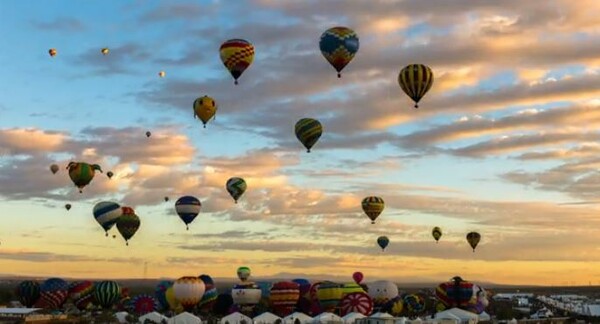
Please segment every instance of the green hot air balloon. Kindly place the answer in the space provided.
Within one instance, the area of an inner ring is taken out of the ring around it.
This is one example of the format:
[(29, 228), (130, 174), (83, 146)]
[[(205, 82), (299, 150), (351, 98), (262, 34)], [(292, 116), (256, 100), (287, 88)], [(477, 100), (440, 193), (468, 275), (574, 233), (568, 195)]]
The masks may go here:
[(123, 213), (118, 219), (116, 223), (117, 228), (122, 237), (126, 240), (126, 245), (128, 245), (128, 240), (136, 233), (140, 226), (140, 220), (131, 207), (122, 207)]
[(113, 306), (120, 299), (121, 295), (121, 289), (118, 283), (114, 281), (104, 281), (97, 283), (94, 287), (94, 292), (93, 296), (97, 304), (101, 306), (102, 308), (107, 309)]
[(79, 188), (79, 192), (82, 193), (82, 189), (91, 182), (95, 175), (95, 171), (99, 171), (102, 173), (101, 167), (97, 164), (90, 164), (83, 162), (70, 162), (67, 167), (71, 179), (75, 186)]
[(229, 193), (236, 203), (246, 190), (247, 189), (247, 185), (244, 179), (242, 178), (237, 177), (233, 177), (228, 180), (226, 184), (226, 188)]
[(296, 123), (295, 128), (295, 134), (298, 139), (306, 148), (308, 153), (321, 136), (323, 131), (323, 126), (318, 120), (310, 118), (302, 118)]
[(16, 295), (18, 296), (20, 303), (27, 307), (30, 308), (36, 303), (40, 296), (40, 286), (36, 281), (26, 280), (28, 281), (23, 281), (17, 286), (16, 291)]

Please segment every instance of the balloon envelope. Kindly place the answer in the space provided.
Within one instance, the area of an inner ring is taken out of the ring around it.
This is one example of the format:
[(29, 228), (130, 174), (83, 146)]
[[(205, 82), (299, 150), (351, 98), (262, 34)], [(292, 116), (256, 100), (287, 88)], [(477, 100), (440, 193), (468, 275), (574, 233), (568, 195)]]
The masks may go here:
[(359, 48), (359, 39), (356, 33), (351, 28), (339, 26), (338, 27), (334, 27), (327, 30), (320, 36), (319, 47), (322, 54), (338, 73), (338, 77), (341, 77), (341, 72), (348, 63), (353, 59)]

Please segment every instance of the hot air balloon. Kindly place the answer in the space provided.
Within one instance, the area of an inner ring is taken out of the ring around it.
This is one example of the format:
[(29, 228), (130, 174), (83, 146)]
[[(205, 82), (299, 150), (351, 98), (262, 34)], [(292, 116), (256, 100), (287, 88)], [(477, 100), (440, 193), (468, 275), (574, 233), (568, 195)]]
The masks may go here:
[[(294, 282), (298, 284), (299, 285), (300, 295), (303, 296), (307, 295), (309, 293), (311, 285), (310, 281), (306, 279), (300, 278), (296, 278), (298, 279), (293, 279), (292, 282)], [(264, 293), (263, 296), (264, 298)]]
[(54, 174), (56, 174), (59, 170), (59, 166), (56, 164), (52, 164), (50, 167), (51, 172)]
[(116, 225), (119, 232), (126, 242), (126, 245), (128, 245), (128, 240), (136, 233), (140, 226), (140, 219), (135, 213), (133, 209), (129, 207), (122, 207), (123, 214), (117, 220)]
[(149, 131), (148, 131), (145, 133), (148, 138), (151, 136), (151, 132)]
[(173, 285), (173, 288), (176, 300), (178, 300), (186, 311), (192, 311), (195, 306), (200, 302), (205, 291), (205, 286), (203, 282), (197, 277), (188, 276), (177, 279)]
[(409, 294), (404, 297), (404, 304), (409, 314), (413, 315), (417, 315), (421, 313), (425, 310), (425, 299), (419, 294)]
[(55, 48), (51, 48), (50, 50), (49, 48), (49, 52), (48, 50), (50, 56), (53, 57), (57, 54), (57, 50)]
[(365, 292), (362, 286), (354, 282), (349, 282), (351, 283), (347, 283), (343, 284), (343, 290), (342, 297), (348, 294), (358, 292)]
[(372, 313), (374, 304), (371, 298), (367, 293), (363, 292), (356, 292), (345, 295), (340, 302), (340, 315), (344, 316), (350, 313), (355, 312), (368, 316)]
[(351, 28), (337, 26), (339, 27), (334, 27), (327, 30), (321, 35), (319, 45), (321, 53), (334, 68), (338, 73), (338, 78), (341, 78), (341, 72), (344, 68), (353, 58), (359, 48), (359, 39), (355, 32)]
[(438, 242), (442, 235), (442, 229), (436, 226), (437, 227), (434, 227), (432, 231), (432, 235), (436, 241), (436, 243)]
[(169, 200), (169, 197), (166, 197), (165, 195), (164, 200), (166, 202), (170, 201)]
[(242, 266), (237, 269), (237, 275), (239, 279), (243, 282), (244, 282), (248, 279), (251, 274), (251, 272), (250, 268), (245, 266)]
[(199, 309), (204, 312), (209, 312), (213, 307), (218, 295), (218, 292), (213, 280), (209, 275), (203, 274), (198, 277), (205, 285), (205, 291), (202, 298), (198, 304)]
[(323, 282), (318, 286), (317, 291), (317, 296), (319, 303), (321, 307), (324, 312), (333, 312), (340, 302), (342, 298), (343, 292), (343, 285), (337, 283), (329, 282)]
[(165, 297), (168, 303), (169, 307), (169, 309), (175, 313), (180, 313), (184, 311), (184, 309), (180, 302), (175, 297), (174, 289), (172, 285), (171, 287), (167, 288), (166, 292), (165, 293)]
[(229, 314), (229, 310), (232, 306), (234, 304), (233, 295), (228, 293), (227, 294), (223, 293), (218, 295), (214, 306), (212, 311), (214, 315), (215, 314), (223, 317)]
[(394, 282), (385, 280), (380, 280), (368, 284), (368, 293), (376, 307), (381, 307), (390, 300), (398, 295), (398, 287)]
[(243, 178), (235, 177), (231, 177), (226, 183), (226, 188), (229, 193), (236, 203), (246, 190), (247, 189), (247, 185), (244, 179)]
[(205, 95), (205, 96), (197, 98), (193, 104), (194, 118), (198, 117), (203, 123), (205, 129), (206, 125), (211, 118), (215, 117), (216, 112), (218, 109), (216, 102), (213, 98)]
[(323, 131), (323, 126), (318, 120), (310, 118), (301, 118), (295, 125), (295, 134), (298, 140), (304, 145), (308, 153), (313, 146), (318, 140), (321, 136)]
[(103, 201), (96, 204), (93, 209), (93, 215), (95, 219), (105, 231), (107, 237), (108, 235), (108, 231), (114, 226), (121, 215), (123, 215), (123, 210), (119, 204), (113, 202)]
[(469, 244), (473, 249), (473, 252), (475, 252), (475, 250), (479, 242), (480, 242), (481, 236), (478, 232), (471, 232), (467, 234), (466, 238)]
[(111, 307), (117, 302), (118, 302), (121, 296), (121, 288), (117, 282), (113, 281), (101, 281), (95, 285), (93, 296), (96, 303), (106, 310)]
[(403, 296), (397, 296), (393, 298), (392, 298), (381, 307), (381, 311), (386, 312), (396, 317), (396, 316), (400, 316), (404, 308), (404, 300)]
[(377, 217), (381, 214), (385, 207), (384, 201), (381, 197), (373, 196), (368, 196), (370, 197), (365, 197), (362, 201), (361, 205), (364, 212), (371, 220), (373, 225)]
[(109, 49), (107, 48), (103, 48), (102, 47), (101, 52), (103, 55), (108, 55), (109, 53)]
[(230, 39), (223, 43), (220, 48), (220, 58), (233, 77), (237, 86), (238, 83), (238, 79), (242, 74), (250, 65), (253, 61), (255, 50), (253, 45), (248, 41), (241, 39)]
[(389, 243), (389, 240), (387, 236), (381, 236), (377, 238), (377, 243), (382, 249), (383, 252), (388, 245)]
[(15, 291), (22, 305), (26, 306), (26, 307), (30, 308), (36, 303), (40, 296), (40, 285), (34, 281), (29, 280), (20, 282)]
[(82, 281), (78, 282), (75, 282), (70, 285), (68, 291), (69, 297), (73, 302), (73, 303), (79, 310), (83, 310), (87, 309), (93, 300), (94, 287), (94, 283), (90, 281)]
[(277, 282), (271, 287), (269, 300), (272, 307), (273, 312), (277, 315), (281, 317), (285, 317), (293, 312), (300, 296), (299, 284), (292, 282)]
[(70, 205), (72, 204), (65, 204), (65, 208), (68, 212), (70, 210), (72, 206)]
[(164, 280), (165, 281), (160, 281), (157, 285), (155, 289), (155, 295), (156, 299), (159, 303), (163, 310), (168, 310), (169, 308), (169, 304), (166, 298), (166, 292), (169, 287), (172, 287), (173, 283), (172, 281), (168, 281)]
[(241, 284), (237, 284), (232, 288), (231, 293), (233, 300), (234, 304), (239, 305), (243, 310), (251, 309), (255, 305), (259, 303), (262, 295), (262, 290), (255, 284), (250, 282), (246, 282)]
[(139, 316), (156, 311), (157, 311), (159, 307), (158, 302), (155, 298), (149, 295), (145, 294), (135, 296), (132, 300), (131, 298), (130, 304), (135, 314)]
[(79, 188), (79, 192), (82, 193), (82, 189), (91, 182), (94, 177), (96, 171), (102, 172), (101, 167), (97, 164), (90, 165), (90, 164), (83, 162), (70, 162), (67, 167), (69, 171), (69, 175), (71, 179), (75, 186)]
[(62, 306), (66, 299), (68, 295), (68, 283), (62, 279), (58, 278), (48, 278), (40, 287), (40, 297), (37, 304), (42, 308), (58, 309)]
[(430, 89), (433, 83), (433, 73), (431, 69), (425, 65), (421, 64), (409, 64), (400, 71), (398, 78), (398, 82), (403, 91), (415, 102), (415, 108), (419, 108), (418, 103)]
[(112, 171), (108, 171), (107, 173), (107, 177), (110, 179), (113, 177), (114, 173)]
[(352, 276), (352, 277), (355, 282), (355, 283), (360, 284), (364, 278), (364, 276), (362, 272), (354, 272)]
[(160, 78), (161, 76), (161, 78), (165, 77), (166, 73), (164, 71), (160, 71), (158, 74)]
[(199, 200), (195, 197), (191, 196), (183, 196), (176, 201), (175, 206), (176, 211), (180, 218), (186, 225), (186, 230), (189, 230), (189, 225), (196, 217), (199, 213), (201, 209), (201, 204)]

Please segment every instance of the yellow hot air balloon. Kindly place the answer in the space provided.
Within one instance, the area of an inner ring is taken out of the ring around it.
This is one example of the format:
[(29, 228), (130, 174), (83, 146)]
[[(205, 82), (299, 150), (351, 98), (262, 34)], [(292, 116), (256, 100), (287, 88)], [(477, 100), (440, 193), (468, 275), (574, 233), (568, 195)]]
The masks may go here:
[(165, 77), (166, 73), (164, 71), (160, 71), (158, 74), (160, 78), (161, 76), (161, 78)]
[(103, 55), (108, 55), (109, 53), (109, 49), (107, 48), (103, 48), (102, 47), (101, 52)]
[(398, 82), (403, 91), (415, 102), (415, 108), (419, 108), (418, 103), (429, 90), (432, 86), (434, 78), (432, 70), (428, 66), (421, 64), (410, 64), (403, 68), (398, 75)]
[(176, 300), (178, 300), (186, 311), (191, 311), (200, 301), (205, 291), (205, 287), (204, 282), (197, 277), (187, 276), (189, 277), (182, 277), (176, 280), (173, 285), (173, 289)]
[(53, 57), (57, 54), (57, 50), (55, 48), (51, 48), (50, 50), (49, 48), (49, 52), (48, 50), (50, 56)]
[(253, 61), (255, 50), (254, 46), (248, 41), (241, 39), (230, 39), (223, 43), (220, 48), (220, 58), (233, 77), (237, 86), (238, 82), (238, 79), (242, 74), (250, 65)]
[(181, 313), (185, 310), (181, 304), (175, 297), (173, 286), (171, 286), (166, 290), (165, 294), (165, 298), (168, 304), (170, 309), (176, 313)]
[(203, 123), (205, 129), (206, 128), (206, 124), (211, 118), (215, 117), (218, 107), (214, 99), (206, 95), (198, 98), (193, 102), (194, 118), (198, 117)]
[(362, 201), (361, 205), (363, 210), (367, 216), (371, 219), (373, 225), (375, 224), (375, 220), (382, 212), (384, 210), (385, 204), (381, 197), (373, 196), (368, 196), (370, 197), (365, 197)]

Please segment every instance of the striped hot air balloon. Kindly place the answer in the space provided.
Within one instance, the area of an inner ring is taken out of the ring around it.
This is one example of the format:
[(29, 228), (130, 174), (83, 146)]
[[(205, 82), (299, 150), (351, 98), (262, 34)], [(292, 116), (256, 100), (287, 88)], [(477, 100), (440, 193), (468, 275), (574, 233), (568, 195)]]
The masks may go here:
[(385, 206), (384, 200), (380, 197), (374, 196), (368, 196), (363, 199), (361, 205), (364, 212), (371, 220), (374, 225), (375, 221), (382, 212), (384, 210)]
[(156, 311), (157, 311), (159, 307), (158, 302), (155, 298), (149, 295), (145, 294), (135, 296), (130, 303), (133, 312), (139, 316)]
[(80, 310), (86, 310), (93, 301), (94, 283), (90, 281), (78, 281), (80, 282), (75, 282), (69, 285), (69, 297), (73, 302), (74, 305)]
[(169, 304), (166, 298), (166, 292), (169, 287), (172, 287), (173, 283), (172, 281), (168, 281), (164, 280), (165, 281), (160, 281), (157, 285), (155, 289), (155, 296), (160, 305), (163, 310), (168, 310), (169, 308)]
[(226, 183), (226, 189), (234, 200), (236, 204), (238, 200), (243, 194), (247, 188), (247, 184), (243, 178), (235, 177), (231, 177)]
[(298, 140), (304, 145), (309, 153), (311, 149), (316, 143), (321, 136), (323, 131), (323, 126), (318, 120), (310, 118), (301, 118), (295, 125), (295, 134)]
[(119, 232), (126, 242), (126, 245), (128, 245), (128, 240), (136, 233), (139, 228), (141, 223), (139, 218), (131, 207), (122, 207), (123, 215), (118, 218), (116, 225)]
[(58, 278), (48, 278), (40, 287), (40, 298), (38, 301), (38, 305), (43, 308), (55, 309), (59, 309), (63, 304), (65, 302), (68, 295), (68, 284), (65, 280)]
[(324, 282), (319, 285), (317, 289), (317, 297), (320, 305), (323, 311), (328, 312), (333, 312), (338, 306), (342, 297), (343, 293), (343, 285), (337, 283), (329, 282)]
[(428, 66), (421, 64), (410, 64), (403, 68), (398, 75), (398, 82), (401, 88), (415, 103), (415, 108), (419, 108), (418, 103), (422, 99), (432, 86), (434, 78), (432, 70)]
[(40, 297), (40, 285), (34, 281), (29, 280), (25, 281), (21, 281), (17, 287), (15, 292), (18, 297), (21, 304), (29, 308), (31, 308), (37, 301)]
[(198, 306), (201, 311), (207, 312), (211, 310), (213, 306), (216, 301), (218, 294), (218, 292), (213, 280), (209, 275), (203, 274), (198, 277), (205, 285), (205, 291), (198, 305)]
[(341, 78), (341, 72), (348, 63), (353, 59), (359, 48), (359, 39), (356, 33), (351, 28), (338, 26), (339, 27), (334, 27), (327, 30), (321, 35), (319, 43), (320, 50), (322, 54), (326, 59), (335, 69), (338, 73), (338, 78)]
[(354, 282), (350, 282), (352, 283), (345, 283), (343, 286), (343, 293), (342, 298), (346, 295), (351, 293), (360, 292), (365, 292), (362, 286)]
[(233, 77), (237, 86), (238, 83), (238, 79), (246, 69), (250, 66), (253, 61), (255, 50), (254, 46), (249, 42), (243, 39), (231, 39), (224, 42), (220, 47), (220, 58)]
[(195, 306), (200, 302), (205, 291), (205, 286), (203, 282), (197, 277), (188, 276), (177, 279), (173, 285), (173, 289), (175, 296), (176, 300), (180, 302), (183, 308), (187, 311), (192, 311)]
[(103, 281), (96, 284), (94, 290), (93, 296), (96, 303), (102, 307), (102, 308), (107, 309), (111, 307), (118, 302), (121, 296), (121, 287), (117, 282), (113, 281)]
[(123, 211), (120, 205), (116, 203), (107, 201), (103, 201), (96, 204), (93, 209), (93, 215), (95, 219), (105, 231), (107, 237), (108, 236), (108, 232), (116, 223), (118, 219), (123, 213)]
[(270, 292), (270, 302), (273, 310), (275, 314), (281, 317), (285, 317), (293, 312), (296, 305), (300, 296), (299, 284), (292, 282), (278, 282), (272, 285)]
[(201, 209), (201, 204), (200, 200), (195, 197), (191, 196), (183, 196), (176, 201), (175, 206), (176, 211), (180, 218), (186, 225), (186, 230), (189, 230), (189, 224), (196, 218), (199, 213)]

